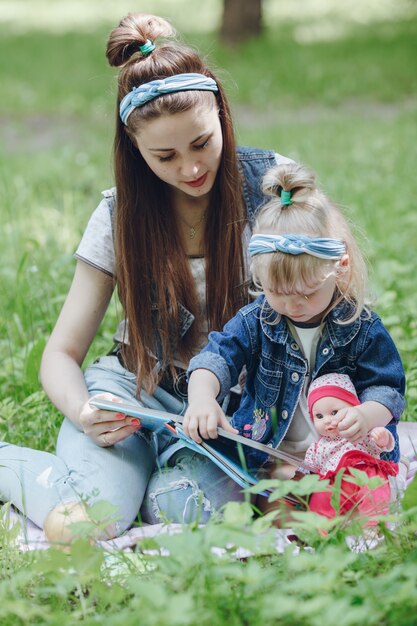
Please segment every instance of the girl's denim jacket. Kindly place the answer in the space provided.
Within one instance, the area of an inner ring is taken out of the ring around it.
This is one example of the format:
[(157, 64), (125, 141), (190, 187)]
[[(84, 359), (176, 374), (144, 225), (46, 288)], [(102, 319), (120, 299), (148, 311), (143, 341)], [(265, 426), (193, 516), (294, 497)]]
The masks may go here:
[[(244, 307), (225, 326), (222, 332), (210, 332), (208, 345), (190, 361), (188, 376), (194, 369), (205, 368), (216, 374), (220, 384), (219, 403), (237, 382), (243, 366), (247, 367), (247, 378), (240, 406), (233, 416), (232, 424), (240, 433), (276, 448), (284, 438), (292, 419), (302, 391), (308, 370), (308, 364), (284, 317), (275, 325), (268, 324), (264, 296), (260, 296), (252, 303)], [(396, 441), (395, 449), (384, 457), (396, 462), (400, 458), (396, 426), (404, 409), (405, 375), (400, 357), (391, 337), (376, 314), (364, 312), (355, 322), (342, 325), (337, 320), (346, 317), (347, 305), (341, 304), (331, 311), (323, 325), (322, 334), (317, 347), (315, 366), (310, 380), (327, 373), (335, 372), (350, 375), (361, 402), (372, 400), (381, 403), (392, 413), (393, 418), (388, 426)], [(260, 467), (267, 459), (265, 454), (250, 450), (246, 455), (249, 468)]]

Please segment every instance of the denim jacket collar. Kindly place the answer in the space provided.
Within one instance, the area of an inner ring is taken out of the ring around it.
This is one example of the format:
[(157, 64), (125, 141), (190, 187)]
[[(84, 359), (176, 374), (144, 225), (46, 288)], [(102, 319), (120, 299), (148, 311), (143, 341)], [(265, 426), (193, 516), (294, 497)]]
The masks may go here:
[(351, 306), (346, 303), (342, 303), (334, 308), (328, 315), (326, 327), (328, 335), (333, 347), (342, 347), (348, 345), (356, 336), (359, 333), (361, 325), (361, 319), (359, 318), (349, 324), (341, 324), (339, 320), (343, 320), (351, 310)]

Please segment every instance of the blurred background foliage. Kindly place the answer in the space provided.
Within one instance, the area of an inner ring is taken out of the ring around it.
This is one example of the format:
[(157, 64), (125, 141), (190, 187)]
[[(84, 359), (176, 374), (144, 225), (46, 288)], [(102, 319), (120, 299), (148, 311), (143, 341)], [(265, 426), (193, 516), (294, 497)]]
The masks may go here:
[[(109, 30), (129, 11), (155, 12), (171, 20), (185, 41), (201, 49), (223, 82), (231, 100), (239, 143), (274, 149), (314, 167), (325, 190), (345, 209), (369, 260), (376, 307), (397, 342), (407, 370), (408, 382), (406, 419), (417, 419), (417, 335), (415, 315), (417, 297), (415, 288), (417, 217), (415, 208), (417, 140), (417, 3), (407, 0), (353, 1), (345, 4), (335, 0), (263, 0), (262, 34), (232, 47), (219, 38), (223, 5), (220, 0), (197, 3), (187, 0), (109, 1), (0, 0), (0, 217), (3, 235), (0, 250), (0, 423), (0, 437), (53, 449), (59, 417), (41, 392), (37, 373), (43, 345), (54, 323), (70, 283), (74, 265), (72, 256), (89, 216), (100, 199), (100, 191), (113, 185), (111, 154), (113, 135), (116, 73), (106, 63), (104, 51)], [(115, 299), (87, 360), (109, 349), (120, 308)]]

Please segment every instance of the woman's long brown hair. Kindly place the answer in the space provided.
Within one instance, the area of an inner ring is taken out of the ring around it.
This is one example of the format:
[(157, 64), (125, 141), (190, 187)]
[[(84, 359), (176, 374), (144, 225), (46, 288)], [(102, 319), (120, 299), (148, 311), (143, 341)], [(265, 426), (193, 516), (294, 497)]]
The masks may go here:
[[(151, 392), (158, 381), (155, 355), (159, 357), (163, 369), (172, 369), (174, 353), (186, 363), (197, 349), (201, 326), (201, 314), (187, 256), (184, 252), (176, 222), (168, 186), (155, 175), (143, 159), (133, 140), (133, 136), (148, 120), (189, 110), (195, 107), (218, 107), (223, 137), (223, 152), (215, 183), (212, 189), (204, 236), (204, 251), (206, 262), (206, 295), (209, 330), (220, 329), (246, 300), (242, 235), (246, 219), (233, 130), (229, 107), (221, 85), (194, 50), (177, 42), (166, 43), (157, 47), (149, 56), (144, 57), (136, 50), (149, 38), (152, 42), (159, 36), (173, 36), (172, 26), (160, 18), (143, 14), (127, 15), (109, 36), (107, 55), (110, 64), (121, 68), (119, 73), (114, 161), (117, 201), (115, 240), (118, 292), (128, 321), (130, 345), (123, 351), (130, 369), (136, 372), (139, 392), (142, 385)], [(215, 79), (219, 88), (218, 93), (191, 91), (162, 96), (131, 113), (126, 127), (122, 124), (118, 113), (120, 100), (134, 87), (151, 80), (188, 72), (200, 73)], [(194, 314), (195, 322), (181, 338), (181, 317), (180, 304)]]

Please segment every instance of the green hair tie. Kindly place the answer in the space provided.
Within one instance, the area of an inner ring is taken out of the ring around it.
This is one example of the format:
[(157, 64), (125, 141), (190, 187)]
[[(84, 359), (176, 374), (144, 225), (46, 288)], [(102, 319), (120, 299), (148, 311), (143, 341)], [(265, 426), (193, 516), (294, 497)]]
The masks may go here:
[(281, 193), (280, 199), (281, 201), (281, 205), (287, 206), (292, 204), (291, 195), (291, 191), (282, 190)]
[(148, 55), (154, 50), (156, 46), (155, 45), (152, 41), (148, 39), (143, 45), (139, 45), (139, 49), (141, 53), (144, 57)]

